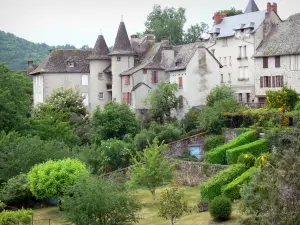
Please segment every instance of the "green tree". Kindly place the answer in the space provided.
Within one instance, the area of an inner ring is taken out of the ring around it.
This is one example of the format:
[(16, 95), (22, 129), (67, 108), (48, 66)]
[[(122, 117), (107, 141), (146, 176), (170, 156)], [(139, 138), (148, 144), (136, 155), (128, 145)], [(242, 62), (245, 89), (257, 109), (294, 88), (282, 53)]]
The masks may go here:
[(159, 145), (158, 140), (154, 140), (152, 145), (146, 148), (142, 154), (138, 153), (137, 157), (133, 158), (133, 165), (130, 169), (131, 175), (131, 180), (127, 183), (131, 186), (140, 186), (145, 187), (149, 189), (153, 197), (153, 202), (155, 202), (155, 192), (158, 187), (172, 180), (173, 176), (173, 166), (168, 161), (165, 155), (166, 150), (168, 145), (164, 144)]
[(131, 110), (128, 104), (122, 103), (110, 102), (105, 105), (104, 110), (97, 108), (93, 114), (92, 119), (92, 133), (93, 141), (100, 143), (101, 140), (107, 140), (112, 138), (123, 139), (125, 135), (130, 135), (134, 136), (138, 133), (140, 129), (140, 125), (135, 113)]
[(5, 63), (0, 63), (0, 125), (0, 131), (3, 130), (7, 132), (14, 130), (20, 130), (25, 129), (24, 124), (30, 110), (31, 105), (32, 101), (32, 83), (29, 77), (22, 73), (12, 73)]
[(201, 22), (201, 23), (193, 25), (190, 26), (187, 30), (184, 35), (184, 43), (188, 44), (189, 43), (193, 43), (198, 39), (202, 37), (202, 35), (208, 31), (209, 27), (206, 23)]
[(93, 177), (88, 177), (78, 181), (74, 185), (67, 189), (66, 193), (61, 201), (62, 205), (61, 206), (66, 217), (71, 222), (78, 225), (84, 225), (88, 224), (93, 225), (101, 224), (110, 225), (126, 225), (138, 222), (137, 212), (140, 210), (140, 205), (133, 194), (127, 191), (125, 187), (121, 184), (108, 180), (101, 179)]
[(229, 8), (231, 9), (224, 10), (220, 10), (217, 12), (221, 13), (225, 13), (227, 16), (228, 17), (234, 16), (237, 15), (243, 14), (243, 11), (241, 10), (236, 9), (233, 7)]
[(160, 41), (162, 36), (168, 37), (170, 42), (170, 44), (182, 44), (183, 42), (183, 38), (184, 32), (183, 28), (186, 21), (185, 10), (185, 9), (181, 7), (177, 9), (173, 7), (167, 7), (163, 9), (160, 5), (154, 5), (153, 8), (152, 12), (147, 16), (147, 20), (145, 23), (146, 29), (154, 32), (157, 41)]
[(207, 101), (206, 105), (208, 106), (212, 106), (218, 101), (231, 98), (231, 99), (235, 99), (235, 95), (233, 91), (229, 86), (225, 85), (219, 85), (221, 86), (216, 86), (216, 87), (212, 89), (207, 97), (206, 101)]
[(286, 86), (285, 85), (282, 89), (277, 91), (269, 90), (266, 91), (267, 97), (267, 102), (270, 108), (281, 108), (289, 110), (293, 110), (296, 104), (299, 100), (298, 94), (295, 90), (291, 89)]
[(85, 176), (89, 173), (83, 163), (76, 159), (72, 159), (68, 158), (69, 159), (65, 159), (56, 161), (50, 160), (44, 163), (35, 165), (28, 173), (28, 180), (30, 187), (30, 189), (34, 196), (41, 199), (51, 197), (61, 197), (63, 194), (63, 190), (69, 186), (74, 184), (81, 176)]
[(36, 164), (44, 162), (50, 159), (61, 159), (70, 156), (70, 151), (69, 147), (65, 144), (61, 142), (57, 141), (43, 141), (38, 137), (33, 137), (21, 136), (20, 134), (13, 132), (6, 134), (3, 131), (0, 135), (0, 183), (6, 181), (11, 178), (20, 174), (21, 173), (27, 173), (30, 169), (30, 168)]
[(25, 224), (30, 224), (32, 219), (33, 211), (30, 209), (24, 210), (26, 209), (19, 209), (21, 210), (13, 211), (4, 211), (0, 213), (0, 225), (8, 225)]
[(160, 197), (159, 202), (159, 216), (166, 219), (170, 220), (170, 225), (174, 225), (176, 220), (182, 217), (183, 213), (189, 211), (186, 200), (185, 202), (184, 199), (184, 191), (179, 189), (179, 188), (175, 186), (170, 188), (163, 191)]
[(156, 122), (163, 123), (165, 120), (170, 121), (171, 119), (171, 111), (177, 108), (178, 104), (178, 98), (176, 94), (178, 90), (177, 84), (171, 84), (163, 82), (162, 82), (160, 83), (159, 83), (157, 88), (151, 93), (149, 97), (149, 98), (145, 101), (150, 103), (150, 110), (152, 117)]
[(186, 132), (189, 132), (197, 129), (197, 127), (196, 122), (199, 116), (200, 116), (201, 110), (196, 108), (191, 108), (184, 116), (181, 120), (181, 125)]

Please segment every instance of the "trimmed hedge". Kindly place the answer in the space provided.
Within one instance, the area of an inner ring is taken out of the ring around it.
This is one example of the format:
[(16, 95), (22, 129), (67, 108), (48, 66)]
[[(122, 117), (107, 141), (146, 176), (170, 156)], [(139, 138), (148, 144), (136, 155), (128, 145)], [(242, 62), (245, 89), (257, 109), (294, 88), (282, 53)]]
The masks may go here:
[(208, 151), (217, 147), (225, 143), (225, 136), (223, 135), (210, 135), (212, 136), (208, 136), (205, 141), (204, 146), (204, 150), (207, 151)]
[(208, 152), (206, 154), (205, 158), (207, 163), (216, 164), (226, 164), (226, 151), (229, 149), (235, 148), (235, 147), (250, 143), (257, 140), (259, 137), (259, 136), (258, 132), (253, 130), (254, 131), (250, 131), (243, 133), (231, 141)]
[(227, 163), (230, 164), (236, 164), (239, 156), (242, 154), (250, 153), (251, 154), (257, 157), (258, 156), (263, 153), (268, 152), (269, 148), (268, 142), (266, 139), (262, 139), (254, 142), (239, 146), (235, 148), (227, 150), (226, 153)]
[(254, 167), (253, 167), (249, 169), (241, 175), (235, 179), (230, 183), (224, 186), (222, 191), (223, 195), (224, 195), (232, 200), (235, 200), (240, 198), (240, 189), (242, 185), (243, 184), (251, 179), (252, 174), (258, 169)]
[(233, 165), (226, 169), (221, 171), (214, 176), (209, 179), (205, 182), (203, 182), (200, 186), (201, 201), (206, 201), (210, 202), (211, 201), (216, 197), (221, 195), (222, 193), (222, 187), (227, 184), (229, 183), (246, 171), (246, 169), (244, 165), (240, 164), (235, 164), (237, 165)]

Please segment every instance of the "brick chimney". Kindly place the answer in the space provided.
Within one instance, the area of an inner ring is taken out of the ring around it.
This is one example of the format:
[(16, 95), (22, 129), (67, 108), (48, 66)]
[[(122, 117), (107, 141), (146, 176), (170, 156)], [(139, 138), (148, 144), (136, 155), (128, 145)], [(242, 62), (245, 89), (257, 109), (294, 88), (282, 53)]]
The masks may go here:
[(277, 3), (274, 3), (274, 1), (272, 5), (269, 1), (267, 4), (267, 12), (270, 13), (271, 13), (272, 10), (277, 13), (278, 11), (278, 7)]
[(226, 13), (222, 13), (216, 12), (214, 15), (214, 23), (215, 25), (219, 24), (222, 20), (224, 18), (227, 16)]
[(28, 69), (33, 69), (33, 61), (31, 60), (29, 61), (28, 62)]

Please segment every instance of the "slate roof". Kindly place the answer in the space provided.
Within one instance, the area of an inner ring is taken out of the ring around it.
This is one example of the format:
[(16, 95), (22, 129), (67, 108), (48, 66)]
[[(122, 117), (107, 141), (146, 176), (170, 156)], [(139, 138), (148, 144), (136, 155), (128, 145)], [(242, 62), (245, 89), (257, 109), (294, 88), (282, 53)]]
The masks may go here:
[(126, 24), (122, 21), (119, 26), (118, 32), (116, 37), (114, 46), (113, 51), (108, 55), (134, 55), (135, 53), (133, 50), (130, 42), (129, 39), (125, 25)]
[[(89, 73), (89, 60), (87, 60), (88, 56), (89, 56), (93, 53), (89, 50), (60, 50), (56, 49), (51, 51), (51, 52), (46, 58), (35, 70), (30, 73), (30, 75), (32, 75), (40, 73)], [(70, 62), (74, 62), (74, 67), (69, 67), (68, 65), (68, 61)]]
[(270, 56), (283, 55), (296, 54), (300, 54), (300, 13), (292, 16), (285, 21), (277, 25), (273, 25), (271, 31), (267, 37), (263, 41), (258, 48), (256, 52), (256, 57)]
[(110, 57), (108, 56), (109, 52), (109, 49), (103, 36), (104, 35), (99, 35), (96, 42), (94, 47), (92, 51), (92, 55), (87, 58), (90, 59), (103, 59), (110, 60)]
[(245, 13), (249, 13), (259, 11), (259, 9), (254, 0), (249, 0), (249, 2), (244, 12)]
[[(241, 27), (241, 25), (245, 25), (249, 24), (253, 25), (252, 33), (256, 31), (258, 28), (263, 22), (265, 18), (265, 15), (266, 11), (259, 11), (255, 12), (252, 12), (238, 15), (234, 16), (228, 17), (223, 18), (220, 24), (214, 25), (210, 32), (209, 33), (213, 33), (217, 30), (219, 30), (219, 34), (215, 37), (220, 38), (234, 36), (235, 34), (235, 30), (237, 27)], [(207, 40), (210, 38), (210, 34), (204, 35), (204, 39)]]

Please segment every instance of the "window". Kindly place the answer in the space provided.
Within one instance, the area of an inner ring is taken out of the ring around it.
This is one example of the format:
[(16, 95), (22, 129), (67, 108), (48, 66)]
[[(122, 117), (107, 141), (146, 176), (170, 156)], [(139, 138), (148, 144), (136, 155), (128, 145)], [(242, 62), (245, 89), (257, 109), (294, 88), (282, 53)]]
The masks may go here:
[(178, 77), (178, 82), (179, 86), (178, 84), (179, 88), (183, 88), (183, 81), (182, 77)]
[(117, 57), (117, 62), (120, 62), (121, 61), (121, 57)]
[(98, 73), (98, 80), (103, 80), (104, 78), (104, 73)]
[(229, 72), (228, 77), (228, 82), (230, 85), (231, 81), (231, 74)]
[(241, 29), (240, 32), (243, 33), (244, 33), (244, 29)]
[(297, 71), (300, 70), (300, 55), (291, 55), (291, 70)]
[(263, 88), (267, 87), (271, 87), (271, 77), (269, 76), (263, 76), (265, 77), (260, 77), (260, 87)]
[(147, 74), (147, 69), (143, 69), (143, 74)]
[(283, 87), (284, 86), (283, 77), (284, 76), (273, 76), (272, 79), (273, 84), (272, 87)]
[(231, 66), (232, 65), (231, 60), (231, 56), (229, 56), (229, 66)]
[(221, 76), (221, 83), (225, 82), (224, 81), (224, 79), (222, 78), (224, 78), (222, 73)]
[(129, 92), (124, 92), (126, 93), (122, 93), (123, 97), (123, 101), (128, 104), (131, 104), (131, 93)]
[(98, 97), (99, 100), (103, 100), (104, 98), (104, 93), (103, 92), (99, 92)]
[(158, 83), (158, 76), (157, 71), (152, 71), (152, 83)]
[(260, 77), (260, 87), (262, 88), (264, 88), (269, 87), (267, 88), (274, 87), (272, 88), (279, 87), (283, 87), (284, 85), (284, 81), (283, 76), (263, 76), (265, 77)]
[(106, 84), (107, 90), (111, 90), (112, 88), (112, 84)]
[(128, 76), (124, 76), (124, 81), (125, 85), (130, 85), (130, 77)]
[(245, 80), (249, 79), (248, 72), (248, 67), (246, 66), (242, 67), (239, 67), (239, 80)]
[(258, 100), (259, 103), (265, 103), (266, 101), (266, 97), (259, 97)]
[(214, 56), (215, 54), (215, 49), (212, 49), (211, 51)]
[(226, 46), (227, 46), (227, 38), (223, 38), (223, 47)]
[(263, 57), (263, 68), (268, 68), (268, 57)]
[(250, 93), (246, 93), (246, 98), (248, 104), (250, 101)]
[(88, 84), (88, 75), (81, 75), (81, 78), (82, 82), (81, 82), (83, 86), (87, 86)]
[(74, 62), (72, 61), (67, 61), (68, 68), (69, 67), (74, 67)]
[(224, 66), (228, 65), (227, 64), (227, 61), (225, 56), (224, 58)]
[(244, 58), (247, 58), (247, 46), (244, 46)]
[(239, 46), (239, 58), (243, 57), (242, 56), (242, 46)]
[(243, 101), (243, 97), (242, 93), (239, 93), (238, 96), (238, 101), (242, 102)]
[(88, 107), (89, 101), (88, 97), (88, 93), (82, 93), (82, 97), (84, 98), (83, 103), (85, 107)]
[(280, 68), (281, 64), (280, 66), (280, 56), (275, 56), (275, 68)]

